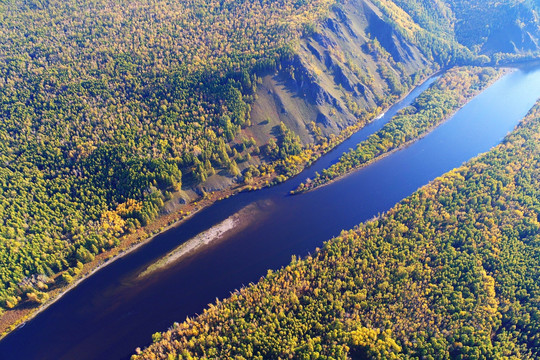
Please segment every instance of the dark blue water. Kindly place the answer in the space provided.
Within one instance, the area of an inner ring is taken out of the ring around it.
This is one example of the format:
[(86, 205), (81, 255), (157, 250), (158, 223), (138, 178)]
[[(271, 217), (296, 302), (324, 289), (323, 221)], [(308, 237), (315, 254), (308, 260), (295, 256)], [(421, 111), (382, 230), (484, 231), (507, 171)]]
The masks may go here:
[[(256, 281), (270, 269), (276, 269), (288, 263), (293, 254), (302, 256), (322, 245), (324, 241), (388, 209), (423, 185), (499, 143), (526, 114), (540, 96), (540, 67), (521, 69), (504, 77), (468, 104), (450, 120), (416, 143), (338, 181), (309, 193), (293, 196), (286, 195), (302, 181), (336, 161), (342, 153), (380, 128), (400, 108), (407, 105), (434, 80), (422, 85), (400, 104), (387, 112), (386, 116), (360, 131), (297, 177), (275, 187), (255, 192), (241, 194), (219, 202), (199, 213), (187, 222), (156, 237), (153, 241), (96, 273), (32, 320), (0, 342), (0, 359), (127, 359), (136, 347), (149, 344), (153, 332), (165, 330), (174, 322), (201, 312), (207, 303), (226, 296), (235, 289)], [(243, 209), (241, 213), (246, 225), (230, 236), (165, 269), (140, 280), (136, 276), (149, 265), (178, 245)]]

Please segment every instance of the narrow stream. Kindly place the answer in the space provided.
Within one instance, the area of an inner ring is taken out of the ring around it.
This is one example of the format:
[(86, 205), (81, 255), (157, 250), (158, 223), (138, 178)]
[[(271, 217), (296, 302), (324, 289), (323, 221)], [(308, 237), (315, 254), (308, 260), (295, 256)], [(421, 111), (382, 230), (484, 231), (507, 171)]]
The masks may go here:
[[(450, 120), (416, 143), (338, 181), (306, 194), (291, 196), (286, 195), (301, 182), (336, 161), (341, 154), (379, 129), (401, 108), (407, 105), (435, 80), (430, 79), (412, 92), (408, 97), (388, 111), (385, 116), (361, 130), (298, 176), (278, 186), (250, 193), (243, 193), (219, 202), (195, 215), (189, 221), (158, 236), (151, 242), (94, 274), (23, 327), (15, 331), (0, 342), (0, 359), (128, 359), (136, 347), (148, 345), (154, 332), (166, 330), (171, 324), (201, 312), (206, 305), (240, 287), (256, 281), (270, 269), (277, 269), (289, 262), (292, 255), (304, 256), (344, 229), (348, 229), (387, 210), (428, 182), (498, 144), (526, 114), (540, 96), (540, 66), (522, 68), (505, 76), (469, 103)], [(212, 239), (216, 240), (195, 252), (169, 257), (170, 265), (152, 270), (147, 268), (181, 244), (196, 237), (193, 246)]]

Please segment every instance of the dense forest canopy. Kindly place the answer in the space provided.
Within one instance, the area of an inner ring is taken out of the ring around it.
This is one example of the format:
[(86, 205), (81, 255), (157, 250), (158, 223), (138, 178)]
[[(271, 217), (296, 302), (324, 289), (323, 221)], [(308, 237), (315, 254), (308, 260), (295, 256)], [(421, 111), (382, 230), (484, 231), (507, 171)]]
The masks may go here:
[(538, 306), (540, 295), (540, 199), (538, 195), (540, 176), (540, 104), (536, 105), (520, 126), (492, 151), (441, 177), (404, 200), (386, 214), (332, 239), (316, 254), (301, 260), (293, 259), (291, 264), (276, 272), (269, 271), (266, 277), (256, 284), (237, 291), (229, 298), (210, 305), (201, 316), (175, 325), (167, 332), (153, 334), (154, 344), (131, 359), (208, 359), (212, 358), (259, 359), (418, 359), (527, 359), (540, 357), (540, 310)]
[[(49, 281), (56, 274), (65, 271), (59, 281), (70, 282), (84, 264), (98, 254), (117, 245), (121, 235), (152, 220), (172, 193), (186, 185), (200, 184), (218, 169), (233, 177), (241, 176), (238, 162), (260, 153), (257, 145), (265, 145), (265, 161), (284, 161), (299, 154), (303, 146), (290, 129), (280, 126), (277, 140), (266, 144), (257, 144), (250, 138), (238, 138), (242, 128), (250, 127), (250, 111), (261, 76), (275, 71), (295, 59), (297, 45), (303, 37), (315, 35), (329, 11), (337, 11), (342, 4), (331, 0), (115, 1), (1, 0), (0, 8), (0, 264), (0, 312), (26, 300), (37, 304), (47, 300)], [(537, 5), (533, 2), (491, 2), (479, 16), (476, 8), (457, 1), (398, 1), (378, 0), (368, 4), (379, 9), (389, 24), (424, 51), (424, 56), (436, 66), (449, 66), (459, 63), (496, 61), (517, 56), (532, 56), (538, 37)], [(500, 20), (499, 12), (510, 14), (504, 20), (517, 24), (520, 30), (502, 43), (491, 43), (489, 31), (481, 42), (469, 40), (474, 34), (465, 25), (480, 27)], [(400, 94), (407, 88), (398, 83), (392, 70), (384, 67), (381, 71), (389, 80), (389, 93)], [(382, 56), (387, 54), (375, 31), (368, 50)], [(259, 174), (259, 169), (250, 167), (244, 171), (244, 179)], [(521, 43), (514, 41), (516, 35), (524, 35)], [(517, 45), (509, 50), (505, 47), (509, 42)], [(407, 77), (407, 85), (415, 82)]]
[(326, 11), (328, 4), (324, 0), (301, 3), (277, 1), (209, 2), (205, 1), (185, 2), (76, 2), (64, 1), (30, 2), (22, 1), (2, 4), (0, 10), (2, 40), (0, 44), (1, 64), (2, 115), (5, 134), (4, 146), (14, 152), (22, 152), (21, 143), (39, 143), (42, 139), (71, 159), (81, 157), (104, 143), (123, 143), (138, 155), (165, 158), (181, 156), (199, 142), (211, 130), (220, 136), (227, 121), (219, 116), (230, 116), (230, 127), (243, 122), (246, 115), (235, 89), (243, 89), (225, 75), (234, 75), (244, 86), (250, 83), (249, 70), (255, 66), (274, 66), (278, 58), (305, 27)]
[(228, 157), (235, 153), (227, 144), (249, 119), (249, 107), (244, 96), (252, 93), (255, 86), (254, 70), (274, 70), (282, 57), (290, 57), (290, 44), (328, 10), (328, 1), (295, 2), (291, 1), (183, 1), (179, 2), (153, 1), (119, 2), (93, 1), (10, 1), (0, 3), (0, 155), (2, 161), (0, 199), (0, 248), (1, 268), (0, 305), (9, 308), (37, 287), (36, 275), (47, 276), (89, 260), (97, 253), (117, 244), (116, 235), (145, 223), (155, 215), (163, 202), (163, 192), (181, 188), (184, 171), (193, 172), (195, 181), (202, 181), (206, 172), (213, 171), (212, 166), (222, 166), (237, 172), (235, 160)]

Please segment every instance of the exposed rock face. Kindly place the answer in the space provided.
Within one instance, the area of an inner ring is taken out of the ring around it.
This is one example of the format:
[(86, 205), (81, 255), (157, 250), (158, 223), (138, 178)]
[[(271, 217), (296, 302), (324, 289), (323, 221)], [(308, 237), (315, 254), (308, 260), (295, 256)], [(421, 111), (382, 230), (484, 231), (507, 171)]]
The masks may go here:
[[(370, 112), (374, 111), (391, 87), (388, 78), (389, 74), (394, 77), (394, 83), (411, 83), (411, 77), (415, 74), (428, 69), (431, 65), (418, 48), (408, 42), (388, 24), (384, 20), (380, 10), (369, 0), (351, 0), (346, 4), (334, 7), (329, 16), (311, 37), (302, 40), (297, 56), (289, 63), (281, 65), (283, 70), (265, 77), (257, 93), (258, 99), (252, 107), (252, 126), (249, 130), (259, 142), (264, 143), (271, 137), (270, 129), (281, 121), (296, 132), (305, 144), (315, 140), (306, 125), (314, 121), (326, 135), (339, 133), (342, 129), (360, 120), (360, 109)], [(356, 105), (351, 108), (353, 101)]]
[(345, 90), (349, 92), (354, 92), (358, 97), (358, 95), (355, 91), (355, 85), (351, 80), (345, 73), (345, 71), (341, 66), (337, 65), (331, 68), (333, 69), (334, 73), (334, 78), (336, 83), (343, 86)]
[(322, 59), (322, 57), (319, 51), (312, 45), (308, 43), (307, 46), (308, 50), (317, 58), (317, 60), (321, 61)]
[(325, 128), (329, 127), (332, 124), (329, 118), (325, 115), (321, 113), (318, 114), (316, 122), (321, 125)]
[(312, 40), (316, 42), (321, 48), (326, 49), (331, 48), (337, 45), (336, 43), (324, 35), (320, 33), (315, 33), (312, 38)]
[(406, 43), (405, 39), (400, 35), (395, 32), (391, 25), (384, 21), (380, 14), (377, 13), (375, 9), (367, 5), (364, 8), (366, 17), (369, 24), (366, 30), (376, 39), (377, 39), (384, 49), (389, 52), (396, 62), (404, 61), (405, 62), (413, 60), (414, 56), (411, 50), (410, 45)]

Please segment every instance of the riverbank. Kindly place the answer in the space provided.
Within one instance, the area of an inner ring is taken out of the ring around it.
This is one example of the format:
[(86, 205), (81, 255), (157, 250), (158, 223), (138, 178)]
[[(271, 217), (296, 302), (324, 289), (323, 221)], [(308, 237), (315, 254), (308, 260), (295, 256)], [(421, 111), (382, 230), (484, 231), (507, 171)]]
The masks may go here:
[[(400, 125), (393, 125), (394, 118), (400, 120), (410, 115), (395, 115), (380, 131), (364, 141), (358, 144), (356, 150), (352, 150), (340, 158), (339, 162), (324, 170), (323, 175), (318, 175), (313, 180), (307, 179), (307, 182), (302, 184), (290, 192), (291, 195), (303, 193), (311, 191), (339, 180), (356, 171), (366, 167), (375, 162), (402, 149), (423, 138), (439, 126), (445, 123), (467, 104), (484, 91), (490, 87), (504, 76), (517, 69), (503, 67), (478, 89), (469, 94), (465, 98), (460, 99), (456, 107), (440, 120), (436, 120), (426, 128), (422, 129), (423, 124), (407, 123), (400, 123)], [(408, 126), (417, 126), (421, 129), (419, 134), (408, 141), (386, 150), (384, 149), (385, 143), (392, 141), (396, 131), (400, 132)], [(340, 174), (334, 177), (334, 172), (341, 172), (347, 164), (355, 161), (360, 162), (365, 156), (369, 156), (370, 146), (382, 149), (384, 151), (372, 158), (346, 170)], [(394, 126), (394, 132), (390, 132), (385, 128), (390, 125)], [(349, 154), (353, 154), (351, 156), (354, 160), (347, 159)], [(377, 139), (377, 144), (370, 140)], [(362, 150), (368, 153), (357, 153)], [(447, 89), (447, 91), (455, 91), (455, 89)], [(325, 174), (327, 169), (331, 175)], [(453, 84), (453, 78), (449, 80)], [(415, 117), (418, 113), (411, 115)], [(432, 104), (427, 107), (435, 106)], [(356, 153), (357, 158), (354, 157)], [(341, 162), (342, 167), (339, 166)], [(364, 145), (363, 149), (360, 148)]]
[[(223, 299), (244, 285), (256, 282), (270, 270), (289, 265), (292, 255), (304, 257), (344, 229), (349, 229), (386, 211), (420, 187), (498, 144), (526, 113), (540, 94), (540, 69), (515, 72), (502, 79), (464, 108), (443, 127), (439, 127), (423, 139), (338, 183), (303, 196), (283, 196), (303, 179), (298, 176), (279, 186), (246, 193), (216, 203), (180, 226), (167, 232), (141, 249), (93, 275), (21, 329), (14, 332), (0, 342), (0, 351), (3, 359), (69, 359), (90, 360), (102, 358), (127, 359), (137, 346), (149, 344), (152, 334), (166, 329), (173, 323), (198, 314), (217, 298)], [(136, 275), (180, 244), (231, 216), (247, 204), (273, 201), (265, 217), (253, 221), (246, 229), (193, 254), (180, 264), (171, 266), (141, 281), (136, 280)], [(429, 85), (424, 83), (403, 103), (387, 112), (383, 120), (363, 129), (328, 155), (323, 157), (304, 172), (304, 176), (311, 176), (338, 159), (340, 154), (378, 129), (398, 110), (405, 107)]]
[[(286, 177), (275, 172), (252, 179), (249, 184), (242, 183), (223, 190), (207, 193), (192, 202), (179, 207), (173, 212), (166, 214), (161, 214), (147, 225), (121, 237), (119, 246), (96, 255), (93, 261), (86, 263), (72, 283), (65, 285), (55, 284), (53, 289), (48, 292), (49, 300), (38, 307), (33, 306), (26, 302), (14, 309), (7, 310), (0, 318), (0, 340), (19, 326), (24, 326), (25, 322), (30, 320), (49, 307), (82, 282), (95, 273), (117, 260), (129, 254), (151, 241), (158, 235), (182, 224), (200, 211), (210, 206), (216, 202), (244, 191), (252, 191), (278, 184), (297, 175), (321, 157), (331, 151), (361, 129), (383, 116), (390, 108), (404, 99), (415, 89), (425, 83), (430, 78), (439, 74), (435, 72), (423, 78), (412, 90), (408, 92), (367, 121), (361, 121), (344, 129), (338, 136), (331, 137), (324, 144), (312, 145), (304, 149), (304, 161), (296, 165), (295, 169), (290, 176)], [(60, 272), (52, 278), (55, 282), (61, 276)]]
[(257, 204), (250, 204), (216, 225), (186, 241), (162, 257), (137, 275), (137, 279), (142, 279), (158, 271), (166, 268), (174, 264), (191, 255), (200, 251), (204, 248), (225, 240), (234, 234), (243, 230), (260, 215), (261, 210)]
[[(251, 286), (245, 287), (225, 299), (209, 305), (200, 316), (174, 325), (166, 332), (153, 335), (154, 344), (142, 352), (137, 350), (132, 360), (206, 357), (208, 353), (217, 358), (266, 358), (282, 357), (307, 358), (316, 350), (325, 356), (353, 357), (362, 350), (384, 349), (377, 356), (420, 358), (425, 353), (437, 354), (441, 357), (494, 358), (501, 353), (508, 359), (510, 354), (539, 354), (540, 344), (530, 341), (531, 335), (540, 333), (540, 327), (528, 321), (538, 313), (540, 254), (534, 240), (538, 235), (537, 211), (540, 199), (524, 196), (537, 187), (540, 173), (540, 108), (536, 106), (501, 144), (420, 188), (375, 221), (365, 222), (327, 242), (323, 250), (300, 260), (296, 260)], [(515, 337), (493, 336), (505, 332), (518, 333)], [(461, 339), (466, 339), (468, 346), (462, 346)], [(519, 229), (519, 235), (507, 229)], [(333, 332), (335, 336), (320, 337)], [(500, 318), (510, 319), (501, 323)]]
[[(38, 307), (32, 307), (24, 303), (19, 307), (6, 311), (0, 319), (0, 339), (33, 318), (53, 304), (93, 274), (151, 241), (160, 234), (180, 225), (202, 210), (218, 201), (248, 189), (252, 190), (256, 186), (267, 182), (270, 177), (261, 177), (256, 184), (238, 186), (217, 192), (209, 193), (194, 201), (185, 205), (178, 211), (168, 214), (163, 214), (146, 226), (138, 229), (134, 232), (121, 237), (119, 246), (95, 256), (94, 260), (85, 264), (76, 279), (71, 283), (64, 286), (58, 286), (47, 293), (50, 299)], [(60, 272), (53, 277), (55, 281), (61, 276)]]

